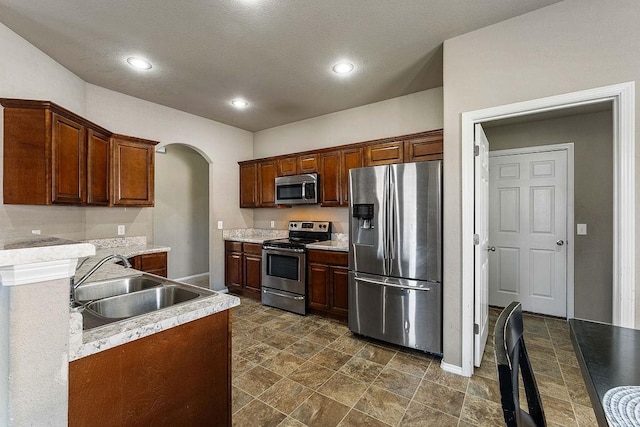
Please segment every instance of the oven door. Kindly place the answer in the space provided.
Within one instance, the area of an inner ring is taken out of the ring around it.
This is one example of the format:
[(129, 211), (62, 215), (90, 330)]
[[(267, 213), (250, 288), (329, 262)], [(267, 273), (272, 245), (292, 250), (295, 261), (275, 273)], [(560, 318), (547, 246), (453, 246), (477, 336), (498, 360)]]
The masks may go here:
[(306, 291), (305, 249), (264, 248), (262, 255), (262, 287), (271, 288), (291, 292), (298, 294), (305, 295)]

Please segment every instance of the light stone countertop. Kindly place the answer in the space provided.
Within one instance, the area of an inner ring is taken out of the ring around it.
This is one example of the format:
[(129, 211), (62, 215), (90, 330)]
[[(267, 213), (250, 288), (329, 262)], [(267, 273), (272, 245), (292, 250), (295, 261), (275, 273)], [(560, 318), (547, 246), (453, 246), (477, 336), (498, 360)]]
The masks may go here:
[(223, 240), (262, 244), (266, 240), (285, 238), (288, 237), (288, 230), (262, 229), (239, 229), (223, 230)]
[(94, 255), (95, 251), (94, 245), (54, 237), (3, 230), (0, 233), (0, 267), (28, 264), (77, 258)]
[[(226, 294), (211, 291), (211, 296), (202, 298), (173, 307), (138, 316), (85, 331), (82, 328), (82, 315), (77, 308), (70, 308), (70, 333), (69, 360), (72, 361), (185, 323), (222, 311), (229, 309), (240, 304), (239, 298)], [(81, 277), (94, 265), (106, 256), (116, 253), (128, 257), (151, 253), (170, 251), (170, 247), (151, 245), (147, 245), (146, 241), (132, 239), (124, 241), (116, 239), (108, 239), (113, 241), (105, 243), (91, 241), (98, 246), (107, 246), (96, 250), (96, 255), (88, 260), (77, 270), (76, 277)], [(92, 282), (130, 276), (141, 275), (141, 271), (115, 264), (119, 260), (115, 259), (110, 263), (103, 264), (87, 281)], [(124, 246), (111, 246), (118, 244)]]
[(349, 245), (348, 241), (329, 240), (315, 243), (307, 244), (306, 248), (310, 249), (325, 250), (339, 251), (344, 252), (349, 252)]

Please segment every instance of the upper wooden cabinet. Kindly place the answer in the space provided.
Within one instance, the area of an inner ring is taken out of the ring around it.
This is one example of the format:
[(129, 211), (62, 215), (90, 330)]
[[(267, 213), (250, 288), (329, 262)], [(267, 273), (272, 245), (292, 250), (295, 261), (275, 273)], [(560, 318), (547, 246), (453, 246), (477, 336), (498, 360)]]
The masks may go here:
[(302, 174), (305, 173), (313, 173), (318, 172), (318, 153), (310, 153), (312, 154), (302, 155), (298, 156), (298, 173)]
[(354, 168), (381, 165), (442, 159), (443, 149), (442, 129), (397, 137), (359, 143), (276, 157), (240, 162), (240, 207), (275, 207), (275, 176), (281, 176), (317, 172), (319, 180), (319, 195), (321, 207), (349, 206), (349, 171)]
[(275, 207), (275, 179), (277, 176), (277, 167), (275, 159), (274, 161), (270, 161), (260, 162), (258, 165), (258, 201), (260, 207)]
[(240, 164), (240, 208), (253, 208), (258, 206), (257, 193), (257, 186), (258, 180), (257, 165), (256, 161), (247, 163)]
[(374, 166), (399, 163), (404, 163), (404, 145), (403, 141), (391, 141), (393, 142), (378, 143), (365, 146), (365, 166)]
[(426, 134), (426, 135), (404, 140), (404, 154), (405, 162), (415, 162), (433, 160), (439, 160), (443, 159), (443, 136), (442, 131), (435, 131)]
[(278, 166), (278, 176), (282, 176), (297, 175), (297, 168), (298, 158), (294, 156), (295, 157), (288, 157), (280, 159), (279, 158), (277, 162)]
[(111, 138), (112, 152), (112, 181), (113, 193), (112, 204), (118, 206), (154, 206), (154, 166), (155, 152), (154, 147), (158, 142), (120, 135), (115, 135)]
[(0, 99), (0, 103), (4, 108), (4, 166), (3, 183), (5, 204), (22, 204), (43, 205), (58, 204), (120, 206), (153, 206), (154, 180), (154, 146), (157, 142), (115, 134), (49, 101), (10, 99)]

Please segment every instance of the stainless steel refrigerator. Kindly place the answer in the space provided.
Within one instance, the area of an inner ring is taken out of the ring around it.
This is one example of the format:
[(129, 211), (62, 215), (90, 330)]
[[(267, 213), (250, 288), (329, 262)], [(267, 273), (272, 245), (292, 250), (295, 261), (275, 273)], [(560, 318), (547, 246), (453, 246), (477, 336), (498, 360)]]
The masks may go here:
[(349, 327), (352, 332), (392, 343), (433, 353), (442, 354), (442, 161), (423, 162), (361, 168), (350, 170), (349, 297)]

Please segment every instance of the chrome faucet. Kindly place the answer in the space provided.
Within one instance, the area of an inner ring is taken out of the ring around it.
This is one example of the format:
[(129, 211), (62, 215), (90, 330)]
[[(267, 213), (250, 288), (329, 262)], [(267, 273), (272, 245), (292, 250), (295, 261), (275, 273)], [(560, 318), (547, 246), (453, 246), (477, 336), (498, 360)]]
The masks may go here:
[(92, 275), (103, 265), (108, 261), (114, 258), (117, 258), (121, 260), (126, 268), (130, 268), (132, 267), (130, 263), (127, 258), (122, 255), (118, 254), (113, 254), (107, 256), (101, 260), (94, 266), (83, 276), (75, 283), (73, 276), (70, 281), (71, 287), (71, 303), (75, 302), (76, 298), (76, 289), (80, 286)]

